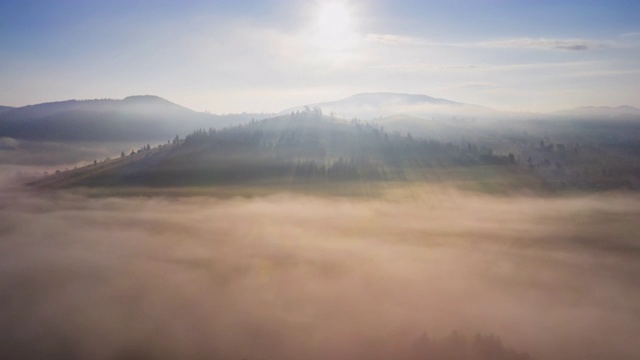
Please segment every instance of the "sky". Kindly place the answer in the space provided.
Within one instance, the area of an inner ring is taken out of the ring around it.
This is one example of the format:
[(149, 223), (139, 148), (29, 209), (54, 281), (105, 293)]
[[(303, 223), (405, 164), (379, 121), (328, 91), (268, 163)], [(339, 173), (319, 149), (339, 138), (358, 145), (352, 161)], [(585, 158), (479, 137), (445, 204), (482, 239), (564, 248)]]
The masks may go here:
[(421, 94), (505, 110), (543, 112), (583, 106), (640, 106), (640, 0), (577, 1), (517, 0), (316, 0), (180, 1), (4, 0), (0, 2), (0, 105), (17, 106), (70, 99), (121, 98), (131, 95), (154, 94), (198, 111), (217, 113), (276, 112), (293, 106), (340, 99), (361, 92), (392, 92)]

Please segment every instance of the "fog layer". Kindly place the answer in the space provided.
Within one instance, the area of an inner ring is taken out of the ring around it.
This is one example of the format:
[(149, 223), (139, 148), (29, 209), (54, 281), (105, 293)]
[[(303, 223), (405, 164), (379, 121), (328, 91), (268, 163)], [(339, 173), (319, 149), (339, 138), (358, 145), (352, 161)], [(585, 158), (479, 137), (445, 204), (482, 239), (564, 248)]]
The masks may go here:
[(0, 358), (54, 358), (110, 359), (114, 358), (321, 359), (398, 359), (408, 355), (413, 341), (425, 331), (435, 339), (456, 330), (467, 334), (494, 333), (515, 350), (528, 352), (535, 359), (638, 359), (640, 335), (640, 243), (637, 236), (640, 197), (615, 195), (547, 199), (487, 197), (432, 188), (391, 193), (379, 200), (311, 197), (284, 194), (257, 198), (89, 198), (69, 193), (33, 194), (15, 192), (0, 194), (0, 345)]

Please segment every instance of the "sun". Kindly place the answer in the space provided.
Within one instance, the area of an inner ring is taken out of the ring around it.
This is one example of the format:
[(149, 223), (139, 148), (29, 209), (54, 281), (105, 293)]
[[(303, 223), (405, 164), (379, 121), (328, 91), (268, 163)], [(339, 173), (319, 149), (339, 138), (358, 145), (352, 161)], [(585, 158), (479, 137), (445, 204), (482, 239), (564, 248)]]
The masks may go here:
[(349, 11), (344, 3), (335, 1), (333, 2), (326, 2), (321, 5), (318, 11), (318, 25), (324, 29), (329, 31), (332, 30), (347, 30), (350, 26), (351, 19)]
[(357, 35), (354, 29), (353, 18), (350, 8), (345, 2), (339, 1), (328, 1), (320, 4), (317, 9), (315, 22), (311, 38), (312, 44), (319, 50), (329, 53), (338, 53), (354, 46), (357, 39)]

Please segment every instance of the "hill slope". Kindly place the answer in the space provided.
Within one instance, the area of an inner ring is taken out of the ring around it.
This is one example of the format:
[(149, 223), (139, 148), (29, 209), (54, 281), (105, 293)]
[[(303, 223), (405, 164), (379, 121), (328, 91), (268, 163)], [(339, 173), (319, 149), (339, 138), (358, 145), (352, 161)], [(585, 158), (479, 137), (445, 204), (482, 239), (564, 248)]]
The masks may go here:
[(6, 106), (0, 106), (0, 114), (7, 112), (11, 110), (16, 109), (14, 107)]
[(287, 115), (217, 131), (197, 131), (179, 141), (87, 167), (69, 171), (34, 181), (31, 185), (47, 187), (98, 186), (158, 186), (162, 187), (237, 184), (272, 184), (283, 186), (301, 182), (312, 183), (400, 181), (441, 181), (453, 178), (454, 169), (483, 170), (475, 174), (479, 180), (486, 168), (493, 168), (493, 172), (513, 172), (515, 159), (511, 156), (494, 155), (490, 150), (456, 146), (432, 140), (414, 139), (409, 135), (389, 134), (376, 125), (353, 121), (349, 123), (335, 121), (316, 110), (292, 115)]
[(194, 129), (214, 127), (218, 128), (245, 122), (251, 118), (251, 114), (222, 116), (196, 112), (156, 96), (131, 96), (121, 100), (71, 100), (33, 105), (12, 109), (0, 114), (0, 137), (9, 137), (18, 139), (56, 141), (130, 141), (165, 140), (178, 134), (183, 135)]

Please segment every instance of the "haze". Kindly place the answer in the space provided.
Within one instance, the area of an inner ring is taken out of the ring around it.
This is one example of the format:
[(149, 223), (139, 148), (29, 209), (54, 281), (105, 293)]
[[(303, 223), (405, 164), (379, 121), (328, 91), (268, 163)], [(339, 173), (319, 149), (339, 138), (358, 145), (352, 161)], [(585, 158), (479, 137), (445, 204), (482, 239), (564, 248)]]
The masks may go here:
[(10, 1), (0, 1), (0, 360), (170, 360), (177, 359), (264, 360), (325, 359), (338, 360), (639, 360), (640, 352), (640, 1), (409, 0), (89, 1)]
[(379, 199), (337, 198), (280, 194), (255, 198), (87, 198), (79, 192), (48, 196), (17, 193), (2, 195), (0, 261), (1, 274), (0, 351), (14, 359), (67, 358), (92, 359), (176, 359), (180, 358), (263, 359), (407, 359), (418, 336), (424, 332), (435, 340), (456, 330), (466, 335), (497, 333), (506, 345), (528, 353), (535, 359), (638, 359), (639, 311), (637, 220), (639, 215), (637, 196), (599, 196), (541, 199), (526, 197), (499, 198), (459, 192), (447, 187), (415, 187), (391, 191)]

